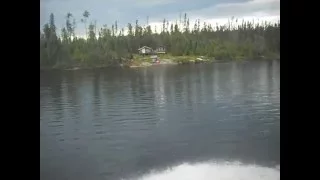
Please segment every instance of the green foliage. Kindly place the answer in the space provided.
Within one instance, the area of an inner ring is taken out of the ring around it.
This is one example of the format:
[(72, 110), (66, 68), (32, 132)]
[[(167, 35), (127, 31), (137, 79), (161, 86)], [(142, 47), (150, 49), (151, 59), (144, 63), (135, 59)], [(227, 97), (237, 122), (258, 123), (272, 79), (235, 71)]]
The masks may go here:
[[(96, 22), (89, 21), (90, 13), (86, 10), (82, 15), (81, 21), (84, 25), (87, 39), (79, 38), (75, 36), (76, 21), (71, 13), (67, 13), (65, 27), (62, 27), (60, 37), (57, 36), (54, 15), (50, 14), (50, 19), (40, 32), (40, 67), (62, 68), (69, 67), (93, 67), (118, 65), (133, 54), (137, 54), (137, 49), (142, 46), (148, 46), (155, 48), (161, 45), (165, 46), (168, 55), (162, 55), (164, 59), (167, 56), (175, 56), (174, 61), (184, 64), (187, 60), (194, 59), (199, 56), (204, 56), (220, 60), (269, 59), (278, 59), (280, 55), (280, 21), (274, 24), (269, 23), (255, 24), (243, 21), (241, 25), (234, 25), (234, 17), (227, 25), (214, 27), (210, 24), (204, 23), (202, 28), (200, 28), (200, 20), (196, 20), (194, 25), (190, 25), (189, 19), (185, 13), (182, 21), (169, 25), (168, 21), (164, 18), (160, 33), (154, 32), (150, 26), (140, 26), (138, 20), (134, 24), (128, 23), (127, 30), (127, 35), (125, 35), (124, 28), (119, 28), (117, 20), (112, 26), (105, 25), (97, 31)], [(151, 61), (139, 56), (134, 56), (135, 62), (142, 62)]]

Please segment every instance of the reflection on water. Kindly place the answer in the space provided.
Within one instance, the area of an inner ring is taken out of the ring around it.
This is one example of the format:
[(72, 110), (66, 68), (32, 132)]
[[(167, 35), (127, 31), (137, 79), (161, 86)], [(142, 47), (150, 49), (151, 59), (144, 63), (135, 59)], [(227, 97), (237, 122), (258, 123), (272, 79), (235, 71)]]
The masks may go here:
[(192, 162), (205, 161), (214, 159), (240, 161), (246, 163), (254, 163), (266, 166), (274, 166), (280, 163), (280, 61), (259, 61), (257, 62), (219, 63), (202, 65), (172, 66), (161, 66), (137, 69), (124, 69), (87, 70), (64, 72), (52, 72), (40, 73), (40, 147), (41, 179), (116, 179), (122, 177), (137, 176), (152, 169), (163, 168), (185, 162)]

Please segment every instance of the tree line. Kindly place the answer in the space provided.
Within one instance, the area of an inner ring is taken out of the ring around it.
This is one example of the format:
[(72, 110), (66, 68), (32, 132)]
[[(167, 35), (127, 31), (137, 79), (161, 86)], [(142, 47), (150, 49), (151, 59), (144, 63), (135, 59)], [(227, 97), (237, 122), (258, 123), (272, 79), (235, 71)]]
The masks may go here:
[(138, 20), (134, 24), (128, 23), (126, 34), (124, 28), (119, 28), (116, 20), (110, 27), (106, 25), (97, 30), (96, 22), (90, 20), (90, 13), (85, 11), (80, 22), (84, 25), (86, 38), (80, 38), (76, 36), (75, 31), (77, 25), (74, 17), (71, 13), (67, 13), (65, 25), (61, 30), (60, 35), (58, 35), (56, 27), (54, 14), (50, 14), (49, 22), (45, 24), (40, 32), (40, 67), (57, 68), (61, 67), (84, 66), (88, 67), (93, 66), (110, 66), (119, 64), (123, 58), (127, 58), (136, 53), (138, 48), (143, 46), (147, 46), (155, 48), (161, 45), (166, 47), (167, 52), (173, 56), (201, 56), (214, 57), (215, 59), (222, 60), (255, 59), (263, 57), (267, 57), (276, 58), (280, 56), (280, 20), (275, 23), (265, 22), (256, 23), (245, 21), (238, 23), (238, 19), (231, 18), (226, 25), (219, 25), (213, 26), (204, 21), (200, 28), (201, 20), (196, 20), (194, 25), (190, 25), (189, 19), (185, 13), (184, 18), (178, 22), (169, 24), (168, 20), (164, 19), (162, 24), (161, 31), (158, 32), (149, 25), (141, 26)]

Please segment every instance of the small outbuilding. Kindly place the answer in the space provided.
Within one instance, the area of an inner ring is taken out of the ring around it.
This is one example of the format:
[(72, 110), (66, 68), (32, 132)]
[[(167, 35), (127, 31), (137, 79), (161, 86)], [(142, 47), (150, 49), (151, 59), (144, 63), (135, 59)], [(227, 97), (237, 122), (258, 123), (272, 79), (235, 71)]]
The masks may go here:
[(155, 52), (158, 54), (165, 54), (166, 52), (166, 50), (164, 46), (158, 46), (160, 47), (156, 48)]

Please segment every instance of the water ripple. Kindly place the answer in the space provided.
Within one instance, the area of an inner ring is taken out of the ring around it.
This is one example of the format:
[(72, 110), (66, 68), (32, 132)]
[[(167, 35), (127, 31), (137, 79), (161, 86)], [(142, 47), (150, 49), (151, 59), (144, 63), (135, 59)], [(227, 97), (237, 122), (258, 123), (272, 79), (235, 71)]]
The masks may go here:
[[(167, 171), (138, 176), (139, 172), (147, 172), (153, 169), (157, 170), (174, 164), (214, 158), (221, 159), (238, 159), (246, 161), (253, 161), (259, 164), (273, 162), (280, 163), (280, 63), (269, 64), (262, 61), (243, 63), (221, 63), (185, 66), (167, 66), (138, 69), (128, 69), (62, 72), (53, 72), (41, 74), (40, 89), (40, 145), (41, 170), (52, 175), (42, 175), (43, 180), (52, 178), (59, 179), (75, 179), (79, 180), (90, 179), (116, 179), (129, 176), (133, 174), (141, 179), (159, 179), (163, 177), (172, 177), (172, 179), (188, 179), (182, 172), (187, 172), (196, 179), (200, 179), (201, 172), (217, 171), (218, 178), (227, 178), (233, 172), (240, 173), (239, 178), (250, 179), (265, 179), (259, 174), (277, 179), (279, 173), (275, 170), (260, 167), (212, 164), (175, 166)], [(83, 172), (80, 176), (77, 172)]]

